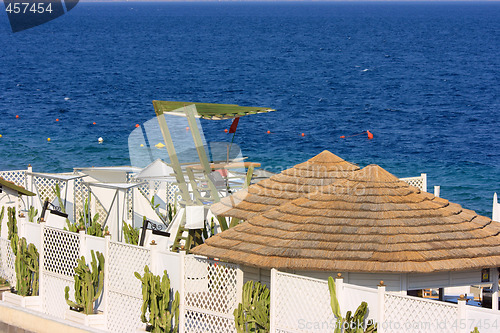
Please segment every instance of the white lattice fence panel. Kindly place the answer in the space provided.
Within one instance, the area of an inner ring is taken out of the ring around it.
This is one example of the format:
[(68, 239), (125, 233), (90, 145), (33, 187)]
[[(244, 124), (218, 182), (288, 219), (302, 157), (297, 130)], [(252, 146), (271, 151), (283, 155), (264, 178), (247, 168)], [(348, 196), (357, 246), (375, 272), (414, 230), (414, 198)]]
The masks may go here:
[(18, 170), (16, 171), (1, 171), (0, 173), (0, 177), (1, 177), (6, 180), (14, 183), (19, 186), (26, 187), (26, 179), (25, 175), (26, 171), (24, 170)]
[(456, 321), (458, 317), (458, 306), (441, 302), (421, 299), (414, 297), (386, 294), (385, 299), (384, 332), (388, 333), (395, 332), (410, 332), (455, 333), (456, 331)]
[(138, 328), (145, 328), (146, 325), (140, 320), (141, 314), (142, 298), (134, 297), (120, 293), (113, 292), (109, 291), (109, 305), (108, 326), (108, 330), (112, 332), (123, 333), (129, 332), (131, 333), (135, 333)]
[(230, 316), (223, 316), (201, 312), (196, 311), (188, 310), (185, 315), (185, 332), (200, 333), (232, 333), (236, 332), (236, 330), (233, 318)]
[(146, 265), (151, 266), (151, 259), (150, 250), (142, 247), (119, 243), (114, 242), (110, 242), (109, 255), (109, 295), (110, 299), (109, 303), (108, 330), (115, 332), (135, 332), (138, 327), (144, 326), (140, 320), (142, 301), (142, 291), (141, 282), (134, 276), (134, 272), (138, 272), (142, 275)]
[(64, 276), (73, 277), (74, 273), (74, 269), (77, 265), (80, 252), (80, 239), (79, 234), (45, 226), (43, 229), (44, 265), (44, 270), (51, 273), (59, 274)]
[(185, 300), (186, 308), (193, 310), (207, 310), (217, 314), (223, 315), (232, 314), (237, 305), (238, 296), (237, 285), (237, 274), (238, 266), (233, 264), (226, 263), (193, 256), (185, 256)]
[(48, 198), (49, 202), (53, 202), (56, 197), (54, 190), (56, 184), (60, 184), (59, 185), (61, 191), (61, 195), (64, 196), (64, 189), (66, 182), (55, 179), (42, 177), (38, 176), (33, 176), (35, 187), (42, 202)]
[(324, 281), (281, 272), (277, 272), (275, 282), (273, 279), (273, 289), (276, 302), (275, 311), (275, 321), (276, 329), (283, 332), (333, 332), (336, 322), (331, 309), (330, 302), (330, 296), (327, 281)]
[(107, 211), (96, 196), (94, 196), (94, 199), (96, 199), (95, 207), (96, 209), (96, 213), (100, 214), (99, 215), (97, 222), (103, 225), (108, 215), (108, 213)]
[(88, 189), (83, 183), (83, 178), (79, 178), (74, 180), (74, 215), (75, 221), (77, 221), (81, 213), (83, 213), (85, 200), (88, 196)]
[(183, 201), (182, 200), (182, 196), (179, 189), (178, 185), (173, 184), (168, 182), (166, 187), (167, 193), (167, 199), (168, 203), (173, 204), (177, 203), (177, 208), (179, 208), (179, 202)]
[(15, 284), (15, 279), (16, 281), (14, 262), (15, 264), (15, 257), (12, 250), (10, 241), (4, 238), (0, 238), (0, 269), (1, 276), (9, 282), (13, 287)]
[(44, 276), (41, 288), (43, 288), (43, 300), (44, 312), (55, 317), (64, 319), (64, 311), (70, 307), (66, 303), (64, 290), (66, 286), (70, 287), (69, 295), (71, 300), (74, 300), (74, 281), (72, 277), (57, 274), (45, 273)]
[(422, 191), (427, 191), (427, 189), (423, 187), (425, 187), (426, 180), (425, 180), (424, 176), (419, 176), (421, 177), (416, 177), (400, 178), (400, 180), (404, 181), (410, 185), (418, 188)]

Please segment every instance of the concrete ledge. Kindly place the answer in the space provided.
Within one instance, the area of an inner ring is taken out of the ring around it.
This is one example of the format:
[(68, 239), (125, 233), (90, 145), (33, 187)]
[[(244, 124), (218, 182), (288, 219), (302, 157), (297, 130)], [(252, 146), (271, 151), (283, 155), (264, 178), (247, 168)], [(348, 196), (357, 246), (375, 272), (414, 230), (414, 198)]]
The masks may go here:
[(83, 326), (79, 326), (70, 322), (47, 315), (43, 313), (23, 308), (15, 307), (0, 301), (0, 321), (10, 326), (16, 327), (25, 330), (40, 333), (55, 333), (59, 332), (64, 333), (85, 333), (89, 332), (96, 333), (101, 333), (105, 331)]

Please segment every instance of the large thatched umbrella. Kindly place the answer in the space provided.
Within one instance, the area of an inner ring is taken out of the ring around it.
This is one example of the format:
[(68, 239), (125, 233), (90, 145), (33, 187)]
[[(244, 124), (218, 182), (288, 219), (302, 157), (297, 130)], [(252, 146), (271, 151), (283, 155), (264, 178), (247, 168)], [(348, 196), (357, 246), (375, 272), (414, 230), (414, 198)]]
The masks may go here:
[(242, 220), (246, 220), (254, 216), (290, 201), (301, 197), (307, 194), (317, 192), (321, 186), (330, 185), (339, 178), (343, 178), (355, 171), (359, 170), (358, 166), (346, 161), (330, 152), (325, 150), (309, 160), (250, 186), (248, 189), (240, 191), (231, 196), (224, 198), (218, 203), (211, 206), (212, 212), (216, 215), (234, 217)]
[(249, 266), (306, 271), (325, 271), (419, 273), (446, 271), (461, 271), (500, 266), (500, 224), (453, 203), (413, 187), (376, 165), (371, 165), (321, 189), (321, 193), (307, 195), (253, 217), (245, 222), (209, 239), (191, 252)]

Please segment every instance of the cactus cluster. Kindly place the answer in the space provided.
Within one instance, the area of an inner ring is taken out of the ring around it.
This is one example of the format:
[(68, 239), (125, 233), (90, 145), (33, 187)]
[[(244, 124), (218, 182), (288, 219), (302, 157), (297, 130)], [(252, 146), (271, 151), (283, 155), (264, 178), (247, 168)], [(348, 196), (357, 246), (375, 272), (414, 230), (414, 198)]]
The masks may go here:
[(133, 227), (132, 225), (128, 224), (124, 221), (123, 222), (123, 232), (125, 240), (126, 243), (129, 244), (134, 245), (138, 245), (139, 237), (139, 230)]
[(0, 211), (0, 231), (1, 233), (1, 228), (3, 223), (3, 219), (5, 210), (5, 208), (3, 205), (2, 208)]
[(17, 294), (21, 296), (34, 296), (38, 295), (39, 289), (39, 254), (34, 244), (28, 244), (24, 237), (20, 239), (17, 234), (14, 234), (11, 240), (11, 245), (15, 258), (16, 288)]
[[(147, 323), (147, 330), (154, 333), (163, 333), (178, 332), (179, 326), (179, 307), (180, 299), (178, 291), (172, 300), (173, 289), (170, 288), (170, 281), (165, 270), (162, 279), (150, 272), (147, 264), (144, 269), (144, 277), (137, 272), (133, 273), (142, 283), (143, 304), (141, 310), (142, 311), (141, 318), (142, 322)], [(149, 320), (145, 315), (149, 310)]]
[(28, 211), (28, 221), (31, 222), (35, 222), (35, 219), (38, 214), (38, 209), (36, 209), (32, 206), (31, 205)]
[(13, 207), (8, 207), (7, 211), (8, 219), (7, 225), (8, 227), (8, 240), (11, 241), (15, 234), (16, 236), (17, 234), (17, 226), (16, 209)]
[(332, 311), (337, 320), (335, 327), (334, 333), (373, 333), (377, 332), (377, 325), (372, 322), (370, 319), (365, 326), (365, 318), (367, 314), (368, 307), (366, 302), (362, 302), (353, 315), (351, 311), (347, 311), (345, 319), (341, 315), (340, 306), (336, 294), (336, 289), (334, 280), (331, 276), (328, 279), (328, 285), (330, 293), (331, 301), (331, 305)]
[(93, 249), (91, 252), (92, 259), (91, 268), (87, 265), (83, 256), (78, 261), (78, 265), (74, 269), (75, 273), (74, 277), (75, 301), (69, 300), (69, 286), (65, 286), (65, 298), (68, 305), (73, 309), (79, 311), (83, 311), (86, 315), (94, 314), (96, 310), (95, 303), (102, 294), (104, 281), (104, 255), (97, 251), (97, 260)]
[(260, 333), (269, 332), (270, 326), (270, 292), (266, 285), (263, 285), (259, 282), (248, 281), (243, 287), (242, 299), (242, 303), (238, 304), (238, 308), (234, 310), (234, 314), (236, 329), (238, 333), (244, 333), (251, 332)]

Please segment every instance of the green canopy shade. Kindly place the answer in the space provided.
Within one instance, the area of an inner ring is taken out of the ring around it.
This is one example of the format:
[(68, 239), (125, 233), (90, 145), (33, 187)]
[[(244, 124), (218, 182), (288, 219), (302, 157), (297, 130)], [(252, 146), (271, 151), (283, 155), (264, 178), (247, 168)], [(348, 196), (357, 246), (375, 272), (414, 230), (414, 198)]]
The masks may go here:
[(19, 186), (0, 177), (0, 189), (2, 189), (2, 187), (5, 187), (10, 189), (14, 191), (17, 191), (19, 195), (34, 196), (35, 196), (35, 194), (27, 190), (23, 187)]
[(274, 109), (263, 107), (250, 107), (240, 106), (233, 104), (223, 104), (201, 103), (190, 102), (168, 101), (155, 101), (153, 103), (157, 116), (167, 113), (174, 115), (184, 116), (183, 107), (194, 104), (200, 118), (217, 120), (226, 119), (230, 119), (251, 114), (264, 113), (274, 111)]

